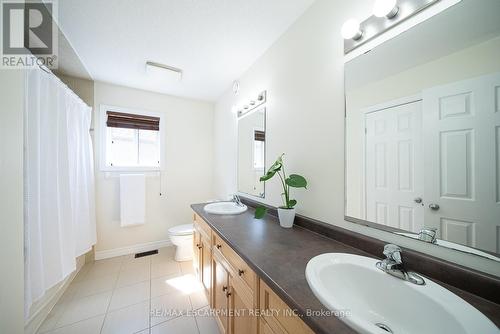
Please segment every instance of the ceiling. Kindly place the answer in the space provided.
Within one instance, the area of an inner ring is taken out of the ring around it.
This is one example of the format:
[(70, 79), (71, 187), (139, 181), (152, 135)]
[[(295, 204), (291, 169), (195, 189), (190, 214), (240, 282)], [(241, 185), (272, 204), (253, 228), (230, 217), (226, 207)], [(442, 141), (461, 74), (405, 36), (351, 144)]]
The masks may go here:
[[(280, 37), (287, 29), (315, 0), (150, 0), (146, 1), (128, 0), (59, 0), (58, 25), (84, 65), (84, 69), (66, 64), (63, 56), (59, 58), (60, 71), (66, 74), (85, 78), (89, 75), (95, 80), (179, 96), (214, 101)], [(182, 81), (163, 79), (148, 75), (144, 66), (148, 60), (183, 69)]]
[(390, 40), (378, 46), (369, 52), (352, 60), (346, 64), (345, 73), (346, 92), (354, 89), (385, 78), (398, 73), (459, 51), (463, 49), (496, 37), (500, 36), (500, 21), (498, 17), (500, 10), (500, 0), (462, 0), (461, 2)]

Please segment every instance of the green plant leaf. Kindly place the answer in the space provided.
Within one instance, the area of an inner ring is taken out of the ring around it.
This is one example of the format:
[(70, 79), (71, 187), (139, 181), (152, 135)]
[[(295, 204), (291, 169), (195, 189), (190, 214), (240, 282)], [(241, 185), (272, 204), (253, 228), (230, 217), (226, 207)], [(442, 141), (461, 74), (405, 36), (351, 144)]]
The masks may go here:
[(288, 206), (289, 208), (293, 208), (297, 203), (297, 201), (293, 199), (289, 200)]
[(276, 172), (280, 170), (281, 170), (283, 164), (283, 160), (282, 159), (284, 154), (283, 154), (277, 158), (277, 159), (270, 168), (269, 167), (268, 173), (271, 172)]
[(260, 181), (263, 182), (264, 182), (270, 179), (274, 176), (276, 172), (274, 171), (268, 171), (265, 176), (260, 177)]
[(307, 188), (307, 183), (306, 179), (302, 176), (297, 174), (291, 174), (285, 181), (286, 184), (291, 187), (298, 188)]
[(267, 208), (266, 208), (262, 206), (258, 206), (255, 210), (255, 216), (253, 216), (257, 219), (260, 219), (264, 217), (267, 212)]
[(284, 154), (278, 157), (278, 158), (269, 169), (265, 175), (259, 178), (262, 183), (272, 178), (277, 172), (281, 170), (283, 164), (283, 160), (282, 159)]

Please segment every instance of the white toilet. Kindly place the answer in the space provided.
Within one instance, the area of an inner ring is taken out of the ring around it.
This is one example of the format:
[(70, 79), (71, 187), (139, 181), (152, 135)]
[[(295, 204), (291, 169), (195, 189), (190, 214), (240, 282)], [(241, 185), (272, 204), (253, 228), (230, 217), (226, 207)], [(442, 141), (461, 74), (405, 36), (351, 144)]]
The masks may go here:
[(193, 255), (193, 230), (194, 232), (193, 224), (184, 224), (182, 225), (178, 225), (173, 227), (168, 230), (168, 234), (172, 243), (172, 244), (176, 246), (175, 260), (180, 262), (181, 261), (188, 261), (192, 259)]

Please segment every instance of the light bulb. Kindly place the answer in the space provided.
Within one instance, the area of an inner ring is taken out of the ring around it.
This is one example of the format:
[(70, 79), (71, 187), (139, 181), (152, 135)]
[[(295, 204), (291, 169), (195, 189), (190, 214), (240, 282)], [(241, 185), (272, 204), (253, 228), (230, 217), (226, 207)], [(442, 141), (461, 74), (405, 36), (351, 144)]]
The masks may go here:
[(397, 5), (397, 0), (375, 0), (375, 2), (373, 8), (373, 14), (377, 17), (383, 17), (392, 18), (396, 16), (399, 10), (399, 8)]
[(352, 39), (356, 40), (360, 39), (363, 33), (360, 28), (360, 24), (358, 20), (354, 19), (349, 19), (343, 24), (341, 32), (343, 38), (346, 39)]

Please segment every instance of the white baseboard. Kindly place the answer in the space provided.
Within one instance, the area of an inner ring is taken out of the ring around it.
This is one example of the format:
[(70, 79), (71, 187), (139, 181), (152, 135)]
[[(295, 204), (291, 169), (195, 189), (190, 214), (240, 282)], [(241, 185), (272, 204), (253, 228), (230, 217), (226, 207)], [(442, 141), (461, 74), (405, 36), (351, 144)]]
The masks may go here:
[(107, 250), (95, 251), (95, 260), (99, 260), (109, 258), (141, 252), (144, 252), (164, 247), (171, 246), (172, 244), (168, 238), (167, 240), (163, 240), (144, 243), (123, 247)]

